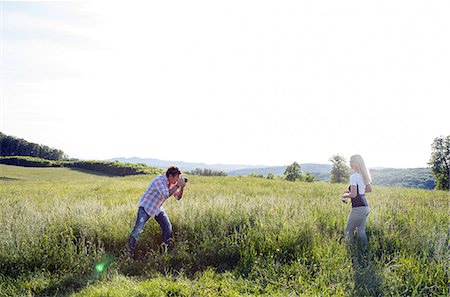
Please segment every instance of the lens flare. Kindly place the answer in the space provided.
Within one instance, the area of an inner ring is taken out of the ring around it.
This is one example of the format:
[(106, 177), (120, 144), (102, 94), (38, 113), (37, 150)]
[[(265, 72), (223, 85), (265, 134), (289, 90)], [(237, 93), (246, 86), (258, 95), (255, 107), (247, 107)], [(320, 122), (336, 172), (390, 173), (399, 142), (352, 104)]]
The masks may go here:
[(98, 263), (95, 267), (95, 268), (97, 272), (102, 273), (106, 267), (106, 264), (104, 263)]
[(95, 271), (98, 273), (102, 273), (113, 261), (113, 257), (110, 255), (105, 255), (107, 256), (103, 257), (101, 261), (95, 265)]

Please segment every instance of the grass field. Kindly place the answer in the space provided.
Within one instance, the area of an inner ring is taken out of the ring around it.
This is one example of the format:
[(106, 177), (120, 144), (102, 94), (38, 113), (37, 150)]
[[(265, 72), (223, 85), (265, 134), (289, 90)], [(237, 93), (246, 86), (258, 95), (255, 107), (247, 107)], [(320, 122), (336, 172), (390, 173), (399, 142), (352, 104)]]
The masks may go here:
[(340, 195), (347, 185), (293, 182), (244, 177), (207, 177), (189, 176), (189, 183), (182, 201), (168, 200), (164, 206), (173, 225), (175, 244), (171, 253), (159, 252), (160, 230), (155, 220), (149, 220), (139, 240), (136, 260), (121, 253), (136, 218), (137, 202), (153, 176), (109, 177), (62, 168), (28, 168), (0, 165), (0, 285), (0, 296), (285, 296), (449, 296), (449, 210), (450, 196), (448, 192), (399, 188), (377, 187), (368, 195), (371, 211), (368, 221), (369, 250), (365, 252), (354, 246), (347, 246), (343, 238), (343, 230), (350, 207), (340, 202)]

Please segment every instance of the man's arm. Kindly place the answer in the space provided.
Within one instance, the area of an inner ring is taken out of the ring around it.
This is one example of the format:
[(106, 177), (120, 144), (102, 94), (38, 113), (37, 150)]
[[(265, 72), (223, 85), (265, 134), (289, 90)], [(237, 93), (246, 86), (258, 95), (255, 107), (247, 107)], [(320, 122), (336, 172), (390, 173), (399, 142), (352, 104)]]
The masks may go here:
[(169, 189), (169, 197), (175, 193), (178, 189), (179, 187), (178, 185), (174, 185), (173, 187)]
[(175, 193), (178, 189), (182, 188), (186, 185), (185, 181), (181, 178), (179, 178), (177, 182), (173, 187), (169, 189), (169, 196), (170, 196)]
[(174, 194), (174, 197), (178, 200), (180, 200), (182, 197), (184, 189), (184, 187), (180, 187)]

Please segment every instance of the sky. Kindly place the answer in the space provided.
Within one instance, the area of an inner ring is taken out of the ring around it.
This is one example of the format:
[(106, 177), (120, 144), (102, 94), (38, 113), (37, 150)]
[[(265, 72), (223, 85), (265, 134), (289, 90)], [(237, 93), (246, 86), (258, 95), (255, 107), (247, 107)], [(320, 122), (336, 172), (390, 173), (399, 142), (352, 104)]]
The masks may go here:
[(352, 154), (361, 154), (369, 167), (415, 168), (428, 166), (433, 139), (450, 133), (450, 1), (263, 1), (178, 1), (90, 1), (78, 2), (56, 1), (1, 1), (1, 68), (0, 131), (6, 134), (62, 150), (71, 158), (103, 160), (118, 157), (135, 157), (193, 162), (274, 166), (298, 163), (327, 163), (334, 154), (349, 159)]

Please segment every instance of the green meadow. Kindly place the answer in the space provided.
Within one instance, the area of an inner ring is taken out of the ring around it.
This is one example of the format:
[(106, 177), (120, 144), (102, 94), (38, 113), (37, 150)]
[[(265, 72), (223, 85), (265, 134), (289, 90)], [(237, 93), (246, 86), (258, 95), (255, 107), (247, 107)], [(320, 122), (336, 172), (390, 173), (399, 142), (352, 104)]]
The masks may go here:
[(159, 249), (161, 233), (157, 221), (149, 220), (138, 242), (137, 255), (133, 260), (122, 252), (136, 218), (137, 204), (153, 175), (112, 177), (63, 168), (27, 168), (0, 164), (0, 296), (309, 296), (449, 296), (449, 214), (450, 196), (449, 192), (374, 186), (368, 197), (371, 208), (367, 226), (369, 249), (365, 250), (344, 241), (343, 232), (350, 206), (342, 203), (340, 197), (346, 185), (321, 182), (309, 183), (246, 177), (211, 177), (191, 176), (182, 200), (169, 199), (164, 206), (173, 226), (174, 248), (169, 253)]

